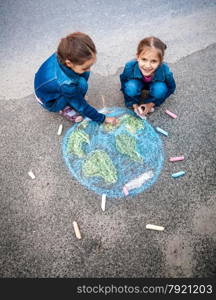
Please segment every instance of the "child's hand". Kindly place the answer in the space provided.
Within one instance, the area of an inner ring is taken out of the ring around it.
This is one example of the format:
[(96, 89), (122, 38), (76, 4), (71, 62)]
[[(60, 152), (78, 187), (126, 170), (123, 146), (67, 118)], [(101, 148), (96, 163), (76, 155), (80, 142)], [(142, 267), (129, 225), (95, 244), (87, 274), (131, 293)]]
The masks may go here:
[(140, 115), (144, 116), (151, 112), (152, 112), (153, 106), (154, 108), (154, 103), (150, 102), (151, 103), (142, 104), (137, 108), (140, 114)]
[(119, 123), (119, 120), (117, 118), (113, 117), (106, 117), (105, 119), (105, 123), (109, 123), (110, 124), (115, 125)]
[(134, 111), (136, 111), (138, 108), (139, 107), (138, 104), (133, 104), (133, 106), (132, 106)]
[(140, 116), (139, 109), (138, 110), (139, 106), (138, 104), (133, 104), (133, 106), (132, 107), (135, 113)]

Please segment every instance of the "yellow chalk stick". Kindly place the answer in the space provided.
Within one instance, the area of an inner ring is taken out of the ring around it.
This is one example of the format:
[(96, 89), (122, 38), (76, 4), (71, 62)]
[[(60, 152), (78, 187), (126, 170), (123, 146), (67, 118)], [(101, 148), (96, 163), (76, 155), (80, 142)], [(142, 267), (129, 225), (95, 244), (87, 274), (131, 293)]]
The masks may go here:
[(164, 229), (164, 227), (163, 226), (159, 226), (151, 224), (147, 224), (146, 227), (146, 229), (150, 229), (154, 230), (163, 231)]
[(63, 127), (63, 125), (61, 123), (58, 129), (57, 135), (61, 135)]
[(81, 236), (80, 231), (78, 225), (76, 221), (73, 221), (73, 225), (76, 237), (79, 239), (81, 239)]
[(101, 208), (104, 212), (105, 210), (106, 198), (106, 194), (104, 194), (102, 195)]
[(105, 105), (105, 99), (103, 95), (101, 95), (102, 100), (103, 104), (103, 108)]

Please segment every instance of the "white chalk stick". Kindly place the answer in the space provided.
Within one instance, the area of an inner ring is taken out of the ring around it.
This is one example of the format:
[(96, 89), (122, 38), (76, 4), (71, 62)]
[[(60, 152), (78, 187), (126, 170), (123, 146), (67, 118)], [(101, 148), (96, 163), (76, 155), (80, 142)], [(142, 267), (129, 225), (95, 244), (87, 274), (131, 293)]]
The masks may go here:
[(129, 194), (128, 190), (124, 185), (123, 190), (123, 192), (125, 196), (128, 196)]
[(106, 194), (102, 194), (101, 208), (104, 212), (105, 210), (106, 198)]
[(60, 123), (58, 130), (57, 135), (61, 135), (63, 127), (62, 123), (61, 125)]
[(28, 174), (32, 179), (35, 179), (35, 176), (32, 171), (29, 171)]
[(105, 99), (103, 95), (101, 95), (102, 100), (103, 104), (103, 107), (105, 107)]
[(73, 225), (76, 237), (79, 239), (81, 239), (81, 236), (80, 231), (78, 225), (76, 221), (73, 221)]
[(163, 231), (164, 229), (164, 227), (163, 226), (159, 226), (151, 224), (147, 224), (146, 227), (146, 229), (150, 229), (154, 230)]

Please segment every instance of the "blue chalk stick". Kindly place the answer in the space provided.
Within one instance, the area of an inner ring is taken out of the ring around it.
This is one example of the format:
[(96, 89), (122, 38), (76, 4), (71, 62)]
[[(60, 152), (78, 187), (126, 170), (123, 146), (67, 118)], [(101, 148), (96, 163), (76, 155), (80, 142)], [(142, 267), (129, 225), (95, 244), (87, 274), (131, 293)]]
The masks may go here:
[(168, 133), (164, 130), (159, 127), (156, 127), (156, 130), (161, 133), (167, 136), (168, 136)]
[(172, 176), (174, 178), (176, 178), (185, 174), (187, 172), (183, 171), (179, 171), (181, 172), (173, 173)]

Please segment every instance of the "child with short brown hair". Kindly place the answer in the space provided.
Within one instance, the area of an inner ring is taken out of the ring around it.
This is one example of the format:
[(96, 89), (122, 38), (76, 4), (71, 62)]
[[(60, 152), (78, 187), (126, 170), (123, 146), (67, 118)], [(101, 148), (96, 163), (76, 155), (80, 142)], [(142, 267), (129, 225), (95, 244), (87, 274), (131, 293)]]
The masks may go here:
[(107, 117), (88, 104), (85, 99), (85, 95), (88, 89), (88, 81), (91, 66), (96, 62), (96, 55), (97, 53), (95, 45), (91, 38), (86, 33), (75, 32), (61, 39), (57, 49), (57, 52), (51, 55), (40, 67), (35, 76), (34, 84), (35, 94), (38, 101), (46, 110), (53, 112), (58, 112), (72, 122), (79, 122), (83, 120), (83, 117), (87, 117), (99, 123), (107, 123), (116, 124), (117, 119), (113, 117)]

